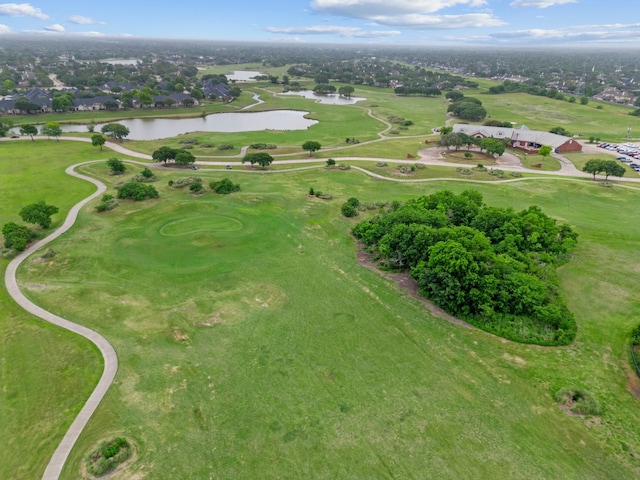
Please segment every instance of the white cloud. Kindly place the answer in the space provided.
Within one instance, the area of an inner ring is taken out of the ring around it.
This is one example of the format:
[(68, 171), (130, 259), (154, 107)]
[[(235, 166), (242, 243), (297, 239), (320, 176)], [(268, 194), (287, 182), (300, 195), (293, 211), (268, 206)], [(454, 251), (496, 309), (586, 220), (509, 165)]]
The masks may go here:
[(278, 33), (290, 35), (335, 35), (347, 38), (376, 38), (389, 36), (400, 35), (400, 31), (367, 31), (357, 27), (332, 26), (328, 25), (315, 25), (317, 26), (299, 27), (268, 27), (264, 30), (274, 33)]
[(489, 12), (442, 15), (433, 15), (434, 13), (447, 8), (460, 6), (471, 7), (482, 7), (487, 4), (486, 0), (313, 0), (311, 4), (312, 9), (317, 12), (373, 21), (378, 25), (415, 29), (448, 29), (493, 27), (505, 25), (505, 23)]
[(553, 29), (530, 29), (502, 32), (491, 34), (488, 38), (492, 41), (501, 41), (516, 42), (520, 44), (543, 43), (581, 43), (585, 42), (598, 43), (610, 43), (623, 42), (627, 43), (631, 40), (640, 40), (640, 32), (638, 23), (628, 25), (619, 25), (614, 29), (609, 25), (578, 26), (570, 27), (561, 30)]
[(433, 13), (448, 8), (460, 5), (467, 5), (471, 7), (479, 7), (487, 4), (487, 0), (313, 0), (310, 7), (317, 12), (344, 16), (356, 18), (370, 18), (377, 15), (400, 15), (414, 13)]
[(411, 15), (388, 16), (379, 16), (371, 17), (377, 24), (381, 25), (415, 29), (454, 29), (469, 28), (492, 27), (505, 25), (506, 23), (490, 14), (474, 14), (452, 15), (432, 15), (410, 14)]
[(4, 4), (0, 4), (0, 15), (15, 17), (20, 17), (24, 16), (31, 17), (43, 20), (49, 19), (50, 17), (42, 12), (39, 8), (36, 8), (27, 3), (18, 4), (14, 3), (8, 3)]
[(2, 24), (0, 24), (0, 34), (11, 33), (12, 31), (10, 27), (6, 25)]
[(58, 24), (55, 24), (45, 27), (45, 30), (52, 32), (63, 32), (66, 30), (65, 29), (62, 25)]
[(72, 23), (83, 25), (104, 24), (104, 22), (100, 22), (93, 19), (92, 18), (79, 15), (74, 15), (69, 18), (69, 21)]
[(524, 7), (545, 8), (572, 3), (577, 3), (578, 0), (515, 0), (509, 5), (512, 7)]

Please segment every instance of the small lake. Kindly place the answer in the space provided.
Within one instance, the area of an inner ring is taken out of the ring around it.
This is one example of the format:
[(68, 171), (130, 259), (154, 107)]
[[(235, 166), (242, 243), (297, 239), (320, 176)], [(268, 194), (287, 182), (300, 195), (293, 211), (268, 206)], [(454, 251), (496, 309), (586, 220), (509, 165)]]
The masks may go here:
[[(310, 112), (291, 110), (276, 110), (274, 111), (238, 113), (223, 113), (211, 114), (204, 117), (171, 119), (157, 118), (148, 118), (126, 119), (115, 122), (126, 126), (131, 131), (127, 139), (136, 140), (154, 140), (173, 137), (192, 132), (216, 132), (225, 133), (272, 130), (304, 130), (319, 122), (303, 117)], [(62, 131), (68, 133), (88, 131), (86, 124), (61, 124)], [(97, 124), (94, 132), (99, 133), (104, 124)], [(19, 127), (14, 127), (11, 131), (19, 134)], [(42, 125), (38, 125), (39, 130)]]
[(319, 103), (338, 105), (352, 105), (360, 101), (367, 100), (363, 97), (351, 97), (349, 98), (338, 95), (340, 94), (318, 95), (311, 90), (303, 90), (301, 91), (291, 91), (278, 94), (281, 95), (289, 95), (302, 96), (305, 98), (314, 100)]
[(265, 75), (264, 73), (257, 71), (235, 71), (231, 74), (225, 75), (228, 80), (231, 81), (244, 82), (248, 82), (255, 81), (255, 77)]

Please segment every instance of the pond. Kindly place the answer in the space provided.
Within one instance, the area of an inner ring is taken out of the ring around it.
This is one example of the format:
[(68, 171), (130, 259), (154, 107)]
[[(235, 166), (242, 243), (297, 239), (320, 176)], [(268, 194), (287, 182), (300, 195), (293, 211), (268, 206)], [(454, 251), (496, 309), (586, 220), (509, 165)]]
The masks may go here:
[(281, 95), (291, 95), (302, 96), (308, 99), (312, 99), (319, 103), (338, 105), (352, 105), (359, 101), (367, 100), (363, 97), (351, 97), (349, 98), (341, 96), (337, 94), (321, 95), (317, 95), (311, 90), (303, 90), (301, 91), (291, 91), (278, 94)]
[[(315, 120), (304, 118), (309, 112), (293, 110), (274, 110), (276, 111), (236, 113), (223, 113), (211, 114), (204, 117), (171, 119), (157, 118), (146, 118), (126, 119), (115, 122), (126, 126), (131, 131), (127, 139), (136, 140), (154, 140), (173, 137), (192, 132), (218, 132), (225, 133), (272, 130), (304, 130), (319, 122)], [(62, 131), (67, 133), (88, 131), (87, 124), (61, 124)], [(100, 132), (103, 124), (97, 124), (95, 128), (96, 133)], [(19, 133), (19, 127), (13, 127), (12, 133)], [(37, 125), (39, 131), (42, 125)]]
[(235, 71), (231, 74), (225, 75), (228, 80), (234, 82), (232, 81), (243, 82), (248, 82), (255, 81), (255, 77), (259, 76), (266, 75), (258, 71)]

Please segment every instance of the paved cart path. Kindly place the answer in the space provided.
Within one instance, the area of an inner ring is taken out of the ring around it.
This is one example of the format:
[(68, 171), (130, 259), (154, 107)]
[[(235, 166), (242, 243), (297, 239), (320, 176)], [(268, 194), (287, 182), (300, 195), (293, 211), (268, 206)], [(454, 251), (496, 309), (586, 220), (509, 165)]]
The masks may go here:
[(42, 319), (86, 338), (97, 346), (103, 356), (104, 368), (102, 375), (92, 393), (66, 433), (50, 460), (43, 475), (43, 480), (57, 480), (72, 449), (79, 436), (103, 398), (116, 375), (118, 363), (115, 351), (109, 342), (100, 334), (86, 327), (79, 325), (52, 313), (36, 305), (21, 292), (16, 279), (16, 272), (23, 261), (32, 253), (59, 237), (73, 226), (81, 209), (90, 201), (99, 196), (106, 190), (106, 186), (100, 181), (78, 173), (74, 170), (80, 163), (67, 168), (66, 173), (70, 175), (93, 183), (97, 188), (96, 192), (81, 201), (71, 208), (63, 224), (49, 236), (32, 245), (10, 262), (5, 273), (5, 285), (10, 296), (25, 310)]

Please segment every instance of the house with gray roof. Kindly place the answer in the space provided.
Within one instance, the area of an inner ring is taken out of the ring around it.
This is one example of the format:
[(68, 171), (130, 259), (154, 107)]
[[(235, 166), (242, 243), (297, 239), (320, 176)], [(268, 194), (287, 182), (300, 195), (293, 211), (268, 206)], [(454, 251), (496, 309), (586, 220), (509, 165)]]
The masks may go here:
[(531, 130), (524, 125), (518, 128), (487, 126), (463, 124), (455, 124), (453, 127), (453, 133), (464, 133), (470, 136), (478, 138), (494, 138), (508, 141), (509, 147), (523, 151), (530, 154), (536, 154), (541, 146), (551, 146), (554, 152), (561, 153), (582, 151), (582, 145), (572, 138), (548, 132), (542, 131)]

